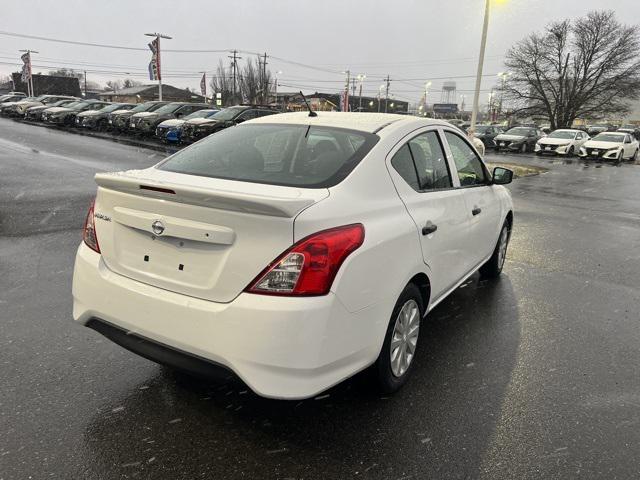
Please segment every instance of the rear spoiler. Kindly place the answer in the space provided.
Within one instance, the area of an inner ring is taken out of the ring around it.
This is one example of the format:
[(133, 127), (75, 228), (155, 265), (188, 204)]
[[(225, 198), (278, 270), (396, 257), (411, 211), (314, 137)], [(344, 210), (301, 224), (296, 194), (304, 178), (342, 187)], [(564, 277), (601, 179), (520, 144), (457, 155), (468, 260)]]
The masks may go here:
[(99, 187), (139, 196), (155, 198), (169, 201), (225, 210), (229, 210), (253, 214), (291, 218), (307, 207), (328, 196), (328, 191), (324, 189), (319, 189), (306, 195), (291, 197), (263, 195), (213, 188), (204, 188), (163, 181), (153, 180), (128, 175), (122, 171), (114, 173), (99, 173), (95, 175), (95, 180)]

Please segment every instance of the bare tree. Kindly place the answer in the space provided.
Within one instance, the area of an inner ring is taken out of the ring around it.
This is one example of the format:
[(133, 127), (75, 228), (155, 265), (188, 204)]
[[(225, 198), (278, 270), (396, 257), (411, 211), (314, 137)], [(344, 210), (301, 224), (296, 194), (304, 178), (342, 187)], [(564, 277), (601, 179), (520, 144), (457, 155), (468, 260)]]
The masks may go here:
[(143, 85), (143, 83), (132, 79), (126, 78), (125, 78), (122, 83), (123, 88), (129, 88)]
[(221, 93), (223, 106), (234, 105), (232, 80), (225, 68), (222, 60), (220, 60), (216, 69), (216, 75), (211, 78), (210, 82), (210, 86), (214, 96), (218, 93)]
[(260, 66), (257, 60), (248, 59), (244, 67), (241, 72), (240, 81), (240, 89), (243, 101), (255, 104), (255, 103), (259, 103), (259, 97), (261, 94), (261, 88), (259, 80), (259, 76)]
[(116, 91), (122, 88), (121, 83), (119, 80), (111, 80), (106, 82), (106, 86), (105, 87), (106, 91)]
[(581, 18), (550, 23), (542, 33), (533, 33), (515, 45), (507, 52), (505, 65), (512, 74), (504, 88), (503, 95), (514, 107), (514, 113), (525, 115), (542, 115), (549, 118), (552, 129), (570, 126), (576, 118), (600, 118), (610, 115), (623, 115), (629, 111), (631, 102), (640, 97), (640, 41), (637, 28), (623, 25), (617, 21), (612, 11), (594, 11)]
[(48, 73), (49, 75), (54, 76), (69, 77), (81, 79), (84, 78), (84, 73), (81, 71), (77, 71), (73, 69), (62, 68), (55, 70), (50, 70)]

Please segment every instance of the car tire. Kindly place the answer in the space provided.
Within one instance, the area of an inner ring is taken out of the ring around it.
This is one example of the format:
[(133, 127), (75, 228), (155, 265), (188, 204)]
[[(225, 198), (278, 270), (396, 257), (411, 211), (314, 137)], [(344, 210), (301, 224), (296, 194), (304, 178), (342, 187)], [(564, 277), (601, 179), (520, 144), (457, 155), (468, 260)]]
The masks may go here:
[(500, 147), (496, 146), (495, 149), (495, 153), (499, 153), (500, 151)]
[(492, 255), (488, 261), (480, 268), (480, 275), (484, 278), (496, 278), (501, 274), (506, 256), (508, 244), (510, 237), (511, 226), (509, 222), (505, 221)]
[(639, 151), (637, 148), (633, 155), (630, 159), (633, 162), (637, 162), (638, 159), (638, 155)]
[(618, 163), (622, 163), (624, 160), (624, 150), (621, 150), (619, 155), (616, 160)]
[(522, 147), (520, 149), (520, 153), (527, 153), (527, 144), (525, 143), (523, 143)]
[(574, 151), (574, 146), (572, 145), (569, 149), (567, 153), (568, 158), (569, 157), (573, 157), (575, 152)]
[[(398, 391), (406, 382), (413, 367), (419, 339), (419, 327), (426, 308), (419, 288), (411, 282), (405, 288), (400, 295), (393, 309), (381, 351), (372, 369), (375, 376), (378, 389), (384, 393), (392, 393)], [(414, 352), (411, 352), (411, 344)], [(393, 360), (398, 358), (398, 362)]]

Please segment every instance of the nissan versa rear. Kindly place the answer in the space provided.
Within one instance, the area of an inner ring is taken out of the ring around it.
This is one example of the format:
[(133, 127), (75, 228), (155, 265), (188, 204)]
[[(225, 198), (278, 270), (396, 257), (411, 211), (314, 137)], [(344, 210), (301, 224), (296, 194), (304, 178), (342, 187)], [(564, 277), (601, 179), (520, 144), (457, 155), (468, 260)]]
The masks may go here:
[(407, 380), (419, 342), (422, 317), (479, 268), (484, 275), (497, 276), (502, 269), (512, 224), (512, 203), (504, 184), (511, 180), (511, 171), (498, 168), (491, 174), (464, 135), (444, 122), (395, 115), (319, 112), (317, 116), (301, 113), (275, 115), (252, 120), (214, 134), (148, 169), (96, 175), (97, 195), (88, 213), (76, 259), (73, 284), (74, 318), (126, 348), (155, 361), (199, 373), (233, 372), (260, 396), (289, 399), (310, 397), (367, 368), (384, 392), (394, 392)]

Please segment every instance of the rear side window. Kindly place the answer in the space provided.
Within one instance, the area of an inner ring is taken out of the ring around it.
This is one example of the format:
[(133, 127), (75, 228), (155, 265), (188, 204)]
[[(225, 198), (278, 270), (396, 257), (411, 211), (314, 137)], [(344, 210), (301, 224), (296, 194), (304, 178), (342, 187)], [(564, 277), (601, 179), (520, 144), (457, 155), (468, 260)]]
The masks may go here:
[(415, 191), (426, 191), (452, 187), (451, 178), (444, 153), (436, 132), (427, 132), (413, 138), (396, 153), (391, 161), (392, 166)]
[(269, 184), (313, 188), (324, 188), (334, 186), (345, 178), (378, 141), (379, 137), (369, 133), (344, 129), (295, 125), (242, 124), (222, 130), (175, 154), (156, 167), (163, 170), (208, 177)]

